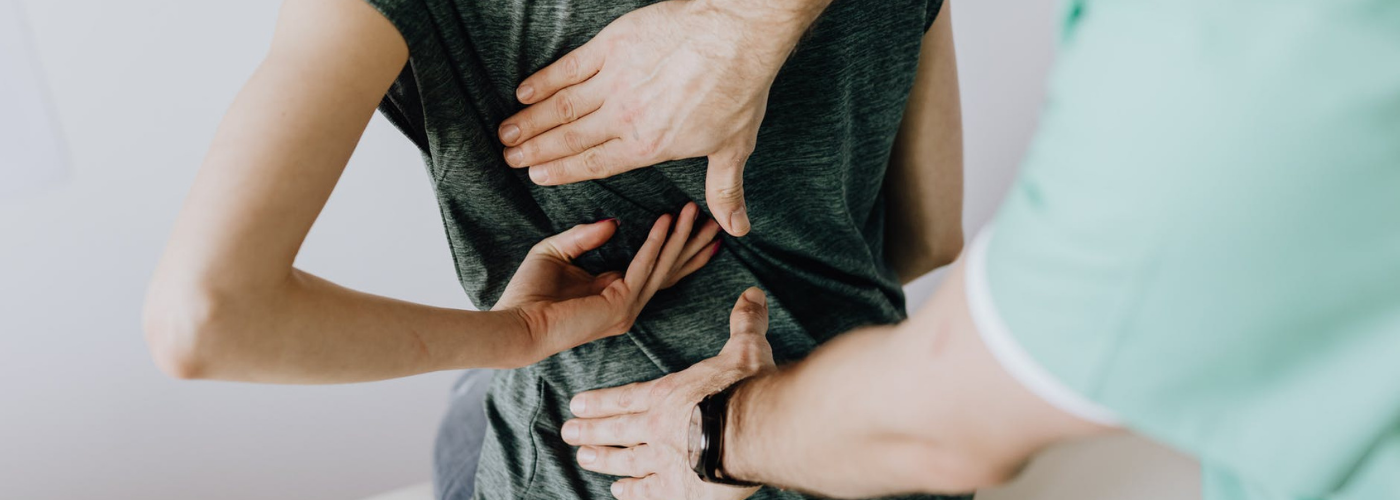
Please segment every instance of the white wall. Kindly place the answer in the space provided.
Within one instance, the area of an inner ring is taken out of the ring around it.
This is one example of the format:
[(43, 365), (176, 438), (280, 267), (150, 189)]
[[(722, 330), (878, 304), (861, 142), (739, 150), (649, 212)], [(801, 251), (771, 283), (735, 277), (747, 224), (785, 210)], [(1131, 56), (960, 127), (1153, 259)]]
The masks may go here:
[[(138, 498), (155, 500), (197, 498), (350, 499), (427, 479), (432, 438), (452, 374), (440, 374), (382, 383), (329, 387), (281, 387), (167, 380), (149, 362), (138, 325), (143, 288), (220, 115), (265, 50), (276, 14), (277, 1), (195, 2), (180, 0), (22, 0), (74, 166), (69, 184), (0, 205), (0, 499)], [(429, 185), (415, 150), (381, 119), (376, 119), (303, 251), (298, 265), (349, 286), (434, 305), (463, 306)], [(989, 218), (1012, 175), (1032, 129), (1052, 51), (1053, 6), (1048, 2), (992, 1), (960, 3), (956, 16), (968, 145), (968, 226), (973, 229)], [(1197, 479), (1191, 461), (1134, 438), (1118, 438), (1056, 450), (1013, 486), (984, 494), (985, 498), (1195, 498)], [(927, 295), (932, 278), (912, 289), (916, 301)]]

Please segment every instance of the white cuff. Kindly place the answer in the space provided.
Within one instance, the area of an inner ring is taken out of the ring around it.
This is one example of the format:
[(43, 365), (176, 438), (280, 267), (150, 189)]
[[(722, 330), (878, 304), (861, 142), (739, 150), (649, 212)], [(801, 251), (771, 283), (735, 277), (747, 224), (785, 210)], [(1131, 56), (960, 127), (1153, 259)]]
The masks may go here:
[(965, 293), (971, 317), (984, 343), (1003, 368), (1026, 388), (1056, 408), (1082, 419), (1107, 426), (1119, 426), (1118, 418), (1112, 411), (1071, 390), (1037, 362), (1016, 340), (999, 314), (993, 301), (986, 273), (986, 253), (994, 230), (989, 226), (981, 231), (970, 247), (965, 272)]

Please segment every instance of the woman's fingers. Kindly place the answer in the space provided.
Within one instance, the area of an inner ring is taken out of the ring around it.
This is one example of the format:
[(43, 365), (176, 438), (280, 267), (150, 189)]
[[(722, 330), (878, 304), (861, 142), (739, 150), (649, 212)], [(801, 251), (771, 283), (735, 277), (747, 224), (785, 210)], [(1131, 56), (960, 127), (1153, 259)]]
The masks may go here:
[(670, 288), (682, 279), (703, 267), (718, 253), (720, 242), (716, 240), (721, 228), (715, 220), (708, 220), (690, 239), (681, 254), (672, 267), (670, 274), (663, 288)]
[(532, 254), (548, 256), (567, 262), (571, 262), (583, 253), (600, 247), (617, 232), (617, 224), (615, 218), (588, 224), (581, 224), (563, 232), (545, 239), (533, 247), (530, 252)]
[(656, 267), (656, 261), (666, 240), (672, 218), (671, 214), (663, 214), (654, 224), (645, 242), (634, 257), (625, 274), (623, 281), (629, 289), (628, 301), (635, 300), (640, 292), (644, 289)]
[(712, 251), (715, 243), (715, 238), (719, 233), (722, 227), (713, 219), (707, 219), (705, 223), (691, 236), (680, 256), (677, 262), (682, 264), (690, 259), (699, 255), (704, 251)]
[(717, 250), (714, 241), (722, 229), (715, 221), (709, 220), (696, 231), (693, 226), (701, 213), (697, 204), (691, 201), (683, 207), (672, 228), (669, 223), (669, 215), (663, 215), (653, 227), (645, 243), (633, 259), (623, 280), (628, 289), (628, 300), (640, 306), (649, 300), (657, 290), (670, 287), (681, 279), (706, 265)]
[(719, 252), (719, 241), (705, 247), (704, 251), (692, 257), (681, 265), (677, 270), (673, 272), (663, 288), (669, 288), (676, 285), (679, 281), (702, 268)]
[(653, 274), (648, 281), (647, 286), (642, 295), (644, 299), (648, 299), (667, 282), (691, 236), (695, 221), (699, 213), (698, 207), (693, 201), (684, 206), (670, 235), (658, 258)]

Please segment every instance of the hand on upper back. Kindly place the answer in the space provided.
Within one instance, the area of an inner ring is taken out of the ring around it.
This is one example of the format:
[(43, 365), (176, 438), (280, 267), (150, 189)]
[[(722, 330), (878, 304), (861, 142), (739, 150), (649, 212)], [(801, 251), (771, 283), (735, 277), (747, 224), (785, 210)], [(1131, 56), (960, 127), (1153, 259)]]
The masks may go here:
[(719, 226), (712, 220), (695, 229), (699, 208), (692, 202), (684, 207), (678, 217), (667, 214), (658, 219), (625, 273), (610, 272), (595, 276), (571, 263), (576, 257), (601, 246), (615, 234), (618, 225), (612, 220), (580, 225), (544, 240), (532, 248), (516, 272), (493, 311), (515, 311), (522, 317), (536, 346), (539, 359), (600, 338), (625, 333), (656, 291), (670, 286), (704, 266), (716, 252)]
[(509, 166), (530, 169), (531, 179), (544, 186), (601, 178), (671, 160), (698, 157), (709, 158), (706, 199), (711, 212), (728, 233), (741, 237), (750, 230), (743, 192), (743, 168), (756, 143), (771, 84), (798, 37), (778, 34), (779, 24), (755, 27), (753, 18), (702, 3), (671, 0), (644, 7), (618, 18), (589, 42), (523, 81), (516, 96), (529, 107), (504, 121), (498, 130)]
[(688, 433), (692, 409), (706, 396), (716, 393), (741, 380), (775, 368), (771, 348), (766, 338), (768, 315), (766, 298), (760, 290), (752, 288), (742, 293), (731, 314), (731, 337), (719, 354), (687, 369), (653, 381), (578, 394), (571, 402), (571, 410), (578, 418), (566, 422), (561, 432), (565, 441), (580, 448), (576, 459), (584, 469), (611, 475), (628, 477), (613, 484), (613, 496), (623, 500), (727, 500), (746, 498), (758, 490), (707, 483), (698, 478), (689, 464)]

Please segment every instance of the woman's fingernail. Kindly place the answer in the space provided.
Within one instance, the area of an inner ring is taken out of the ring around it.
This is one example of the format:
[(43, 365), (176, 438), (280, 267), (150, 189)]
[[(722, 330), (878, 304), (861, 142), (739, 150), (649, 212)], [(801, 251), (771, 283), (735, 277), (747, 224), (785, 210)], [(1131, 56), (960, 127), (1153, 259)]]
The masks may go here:
[(720, 243), (721, 242), (717, 241), (712, 244), (711, 255), (712, 256), (716, 255), (719, 253), (720, 249)]
[(514, 143), (519, 137), (521, 132), (519, 126), (513, 125), (507, 125), (501, 129), (501, 139), (506, 143)]
[(578, 456), (578, 461), (582, 464), (587, 464), (591, 463), (596, 459), (597, 453), (590, 448), (585, 447), (579, 449)]
[[(586, 403), (583, 398), (574, 398), (570, 404), (570, 409), (572, 413), (576, 416), (578, 416), (585, 412), (587, 407)], [(610, 220), (617, 220), (615, 219), (607, 219)]]
[(526, 85), (522, 85), (517, 91), (517, 97), (522, 103), (527, 100), (531, 98), (534, 94), (534, 89), (530, 86)]
[(571, 442), (576, 441), (579, 436), (579, 432), (578, 425), (567, 421), (562, 430), (562, 436), (566, 441)]
[(523, 152), (518, 148), (507, 148), (505, 156), (508, 164), (512, 166), (520, 166), (520, 164), (523, 160)]
[(620, 482), (615, 482), (611, 485), (610, 490), (614, 497), (620, 497), (622, 494), (622, 486)]

